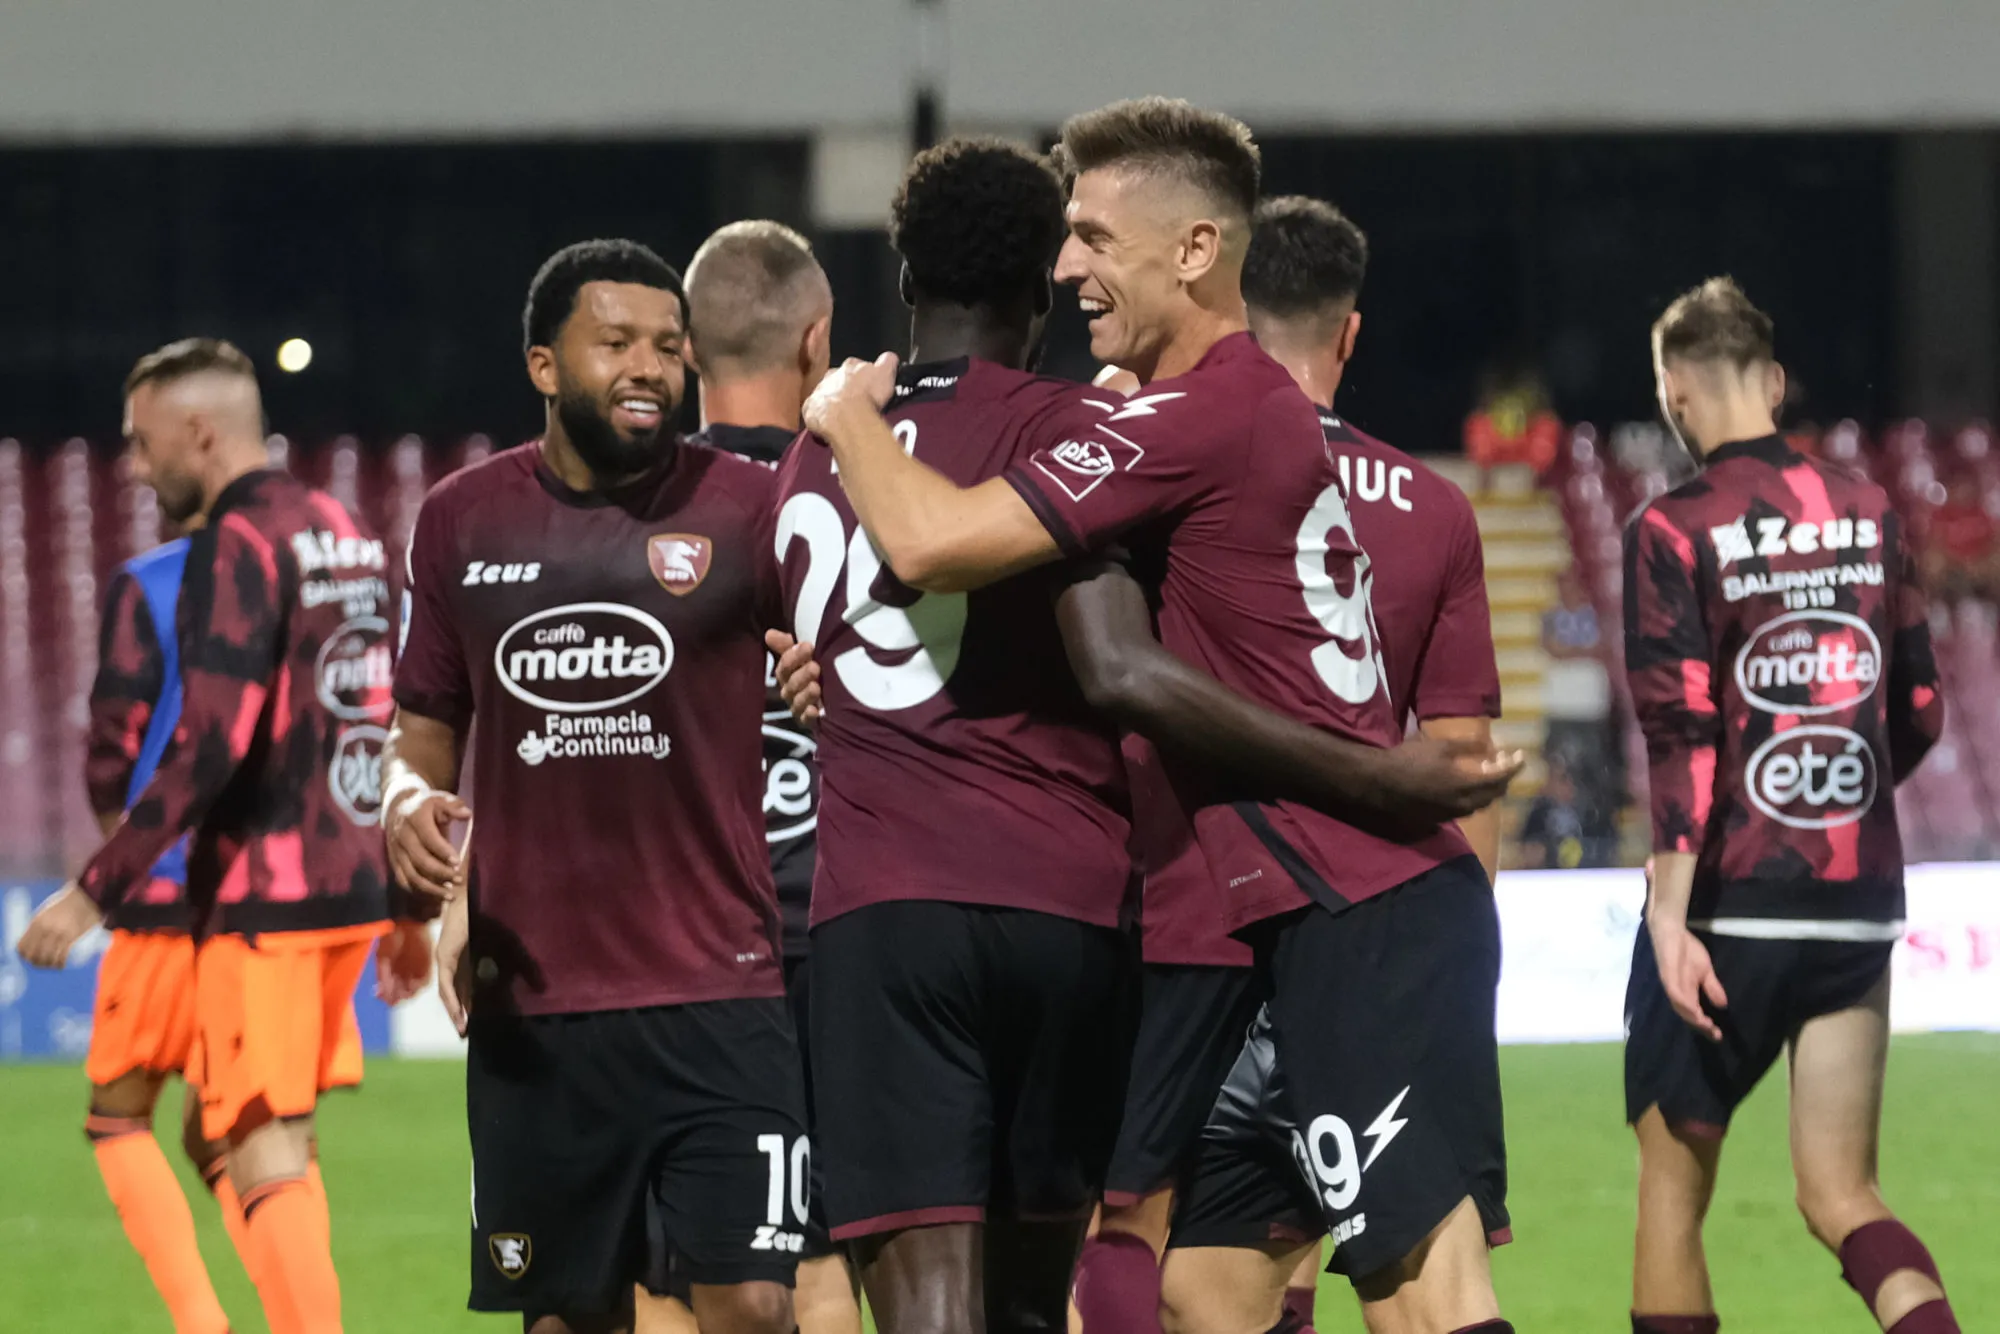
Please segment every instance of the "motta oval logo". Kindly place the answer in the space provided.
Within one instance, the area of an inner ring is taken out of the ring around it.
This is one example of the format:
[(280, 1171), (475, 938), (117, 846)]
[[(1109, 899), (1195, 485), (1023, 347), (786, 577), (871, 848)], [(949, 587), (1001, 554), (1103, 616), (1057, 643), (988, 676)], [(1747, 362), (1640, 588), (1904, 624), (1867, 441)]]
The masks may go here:
[(1749, 636), (1735, 659), (1737, 689), (1751, 706), (1777, 715), (1816, 716), (1849, 709), (1871, 696), (1884, 670), (1881, 643), (1869, 623), (1856, 615), (1831, 611), (1804, 611), (1785, 614), (1765, 623)]
[(336, 718), (349, 721), (386, 718), (392, 708), (393, 660), (387, 619), (377, 616), (361, 616), (344, 621), (322, 644), (315, 665), (316, 690), (321, 703)]
[(595, 712), (624, 705), (642, 697), (668, 675), (674, 660), (673, 642), (665, 626), (652, 615), (624, 604), (591, 601), (550, 608), (518, 621), (500, 637), (493, 654), (496, 673), (505, 690), (538, 709), (564, 713)]
[(1754, 750), (1746, 766), (1745, 787), (1753, 806), (1771, 819), (1795, 829), (1831, 829), (1857, 822), (1872, 807), (1879, 787), (1874, 751), (1862, 737), (1847, 729), (1823, 725), (1801, 725), (1778, 733)]

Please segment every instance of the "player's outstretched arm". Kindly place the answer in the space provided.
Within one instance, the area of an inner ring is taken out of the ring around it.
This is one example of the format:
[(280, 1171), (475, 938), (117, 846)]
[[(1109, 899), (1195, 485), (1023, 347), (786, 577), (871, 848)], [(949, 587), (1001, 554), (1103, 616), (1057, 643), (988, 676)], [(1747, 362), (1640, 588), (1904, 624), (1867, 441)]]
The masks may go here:
[(1364, 816), (1372, 823), (1423, 825), (1470, 814), (1496, 801), (1521, 765), (1520, 756), (1494, 757), (1489, 748), (1464, 741), (1419, 739), (1391, 751), (1340, 738), (1256, 705), (1167, 651), (1156, 639), (1143, 590), (1122, 567), (1106, 563), (1083, 568), (1058, 597), (1058, 617), (1072, 666), (1087, 699), (1129, 729), (1235, 779), (1258, 796), (1296, 801), (1342, 817)]
[(1055, 559), (1061, 554), (1053, 538), (1008, 482), (997, 478), (964, 489), (907, 453), (880, 412), (893, 392), (897, 357), (889, 352), (872, 363), (852, 358), (822, 381), (804, 408), (805, 425), (833, 451), (843, 486), (861, 524), (897, 578), (914, 589), (940, 593), (969, 591)]
[(454, 794), (464, 739), (452, 725), (399, 707), (382, 753), (383, 827), (391, 869), (399, 883), (410, 890), (448, 900), (456, 897), (463, 886), (463, 867), (459, 852), (450, 841), (448, 830), (454, 821), (471, 819), (471, 809)]

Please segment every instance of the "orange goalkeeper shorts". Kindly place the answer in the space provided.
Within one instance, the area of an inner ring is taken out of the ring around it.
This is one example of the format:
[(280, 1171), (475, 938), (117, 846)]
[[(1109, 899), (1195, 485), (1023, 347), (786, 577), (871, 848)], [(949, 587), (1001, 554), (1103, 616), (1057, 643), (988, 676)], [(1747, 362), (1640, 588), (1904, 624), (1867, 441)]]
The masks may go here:
[(204, 1135), (213, 1140), (225, 1139), (246, 1117), (297, 1117), (313, 1112), (321, 1092), (361, 1082), (363, 1054), (351, 999), (376, 937), (388, 929), (387, 922), (323, 931), (216, 936), (202, 943), (196, 961), (196, 1010), (200, 1037), (188, 1077), (201, 1088)]
[(195, 944), (189, 935), (176, 932), (129, 932), (115, 929), (100, 961), (90, 1043), (84, 1067), (93, 1085), (105, 1085), (137, 1068), (163, 1074), (185, 1070), (196, 1033)]

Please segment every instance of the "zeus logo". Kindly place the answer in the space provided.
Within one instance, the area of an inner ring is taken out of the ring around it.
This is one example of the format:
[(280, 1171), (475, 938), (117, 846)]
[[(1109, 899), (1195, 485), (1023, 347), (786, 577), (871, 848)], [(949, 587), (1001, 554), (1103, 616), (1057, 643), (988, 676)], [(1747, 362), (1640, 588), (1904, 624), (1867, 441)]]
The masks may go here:
[(1156, 415), (1159, 405), (1184, 397), (1184, 392), (1137, 395), (1127, 399), (1107, 421), (1115, 422), (1140, 417)]
[(1366, 1171), (1409, 1122), (1406, 1118), (1398, 1118), (1396, 1114), (1411, 1088), (1406, 1085), (1363, 1132), (1364, 1136), (1374, 1141), (1368, 1156), (1361, 1167)]

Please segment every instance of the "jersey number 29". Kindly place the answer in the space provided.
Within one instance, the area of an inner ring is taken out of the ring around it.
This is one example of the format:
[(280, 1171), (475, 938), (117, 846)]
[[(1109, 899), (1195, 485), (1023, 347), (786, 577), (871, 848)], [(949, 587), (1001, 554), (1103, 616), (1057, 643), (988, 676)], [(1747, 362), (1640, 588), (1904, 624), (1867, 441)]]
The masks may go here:
[[(870, 539), (858, 525), (850, 534), (833, 503), (817, 493), (803, 492), (790, 496), (779, 513), (776, 529), (776, 558), (782, 563), (795, 539), (805, 542), (807, 566), (793, 609), (793, 633), (798, 639), (817, 643), (833, 591), (845, 567), (846, 606), (841, 618), (865, 644), (835, 654), (829, 666), (845, 689), (864, 706), (881, 712), (910, 708), (938, 694), (957, 666), (967, 614), (966, 594), (923, 594), (907, 607), (888, 606), (875, 599), (873, 590), (883, 564)], [(914, 453), (916, 423), (903, 420), (893, 428), (906, 453)], [(909, 654), (892, 664), (879, 661), (871, 650), (885, 654)]]

